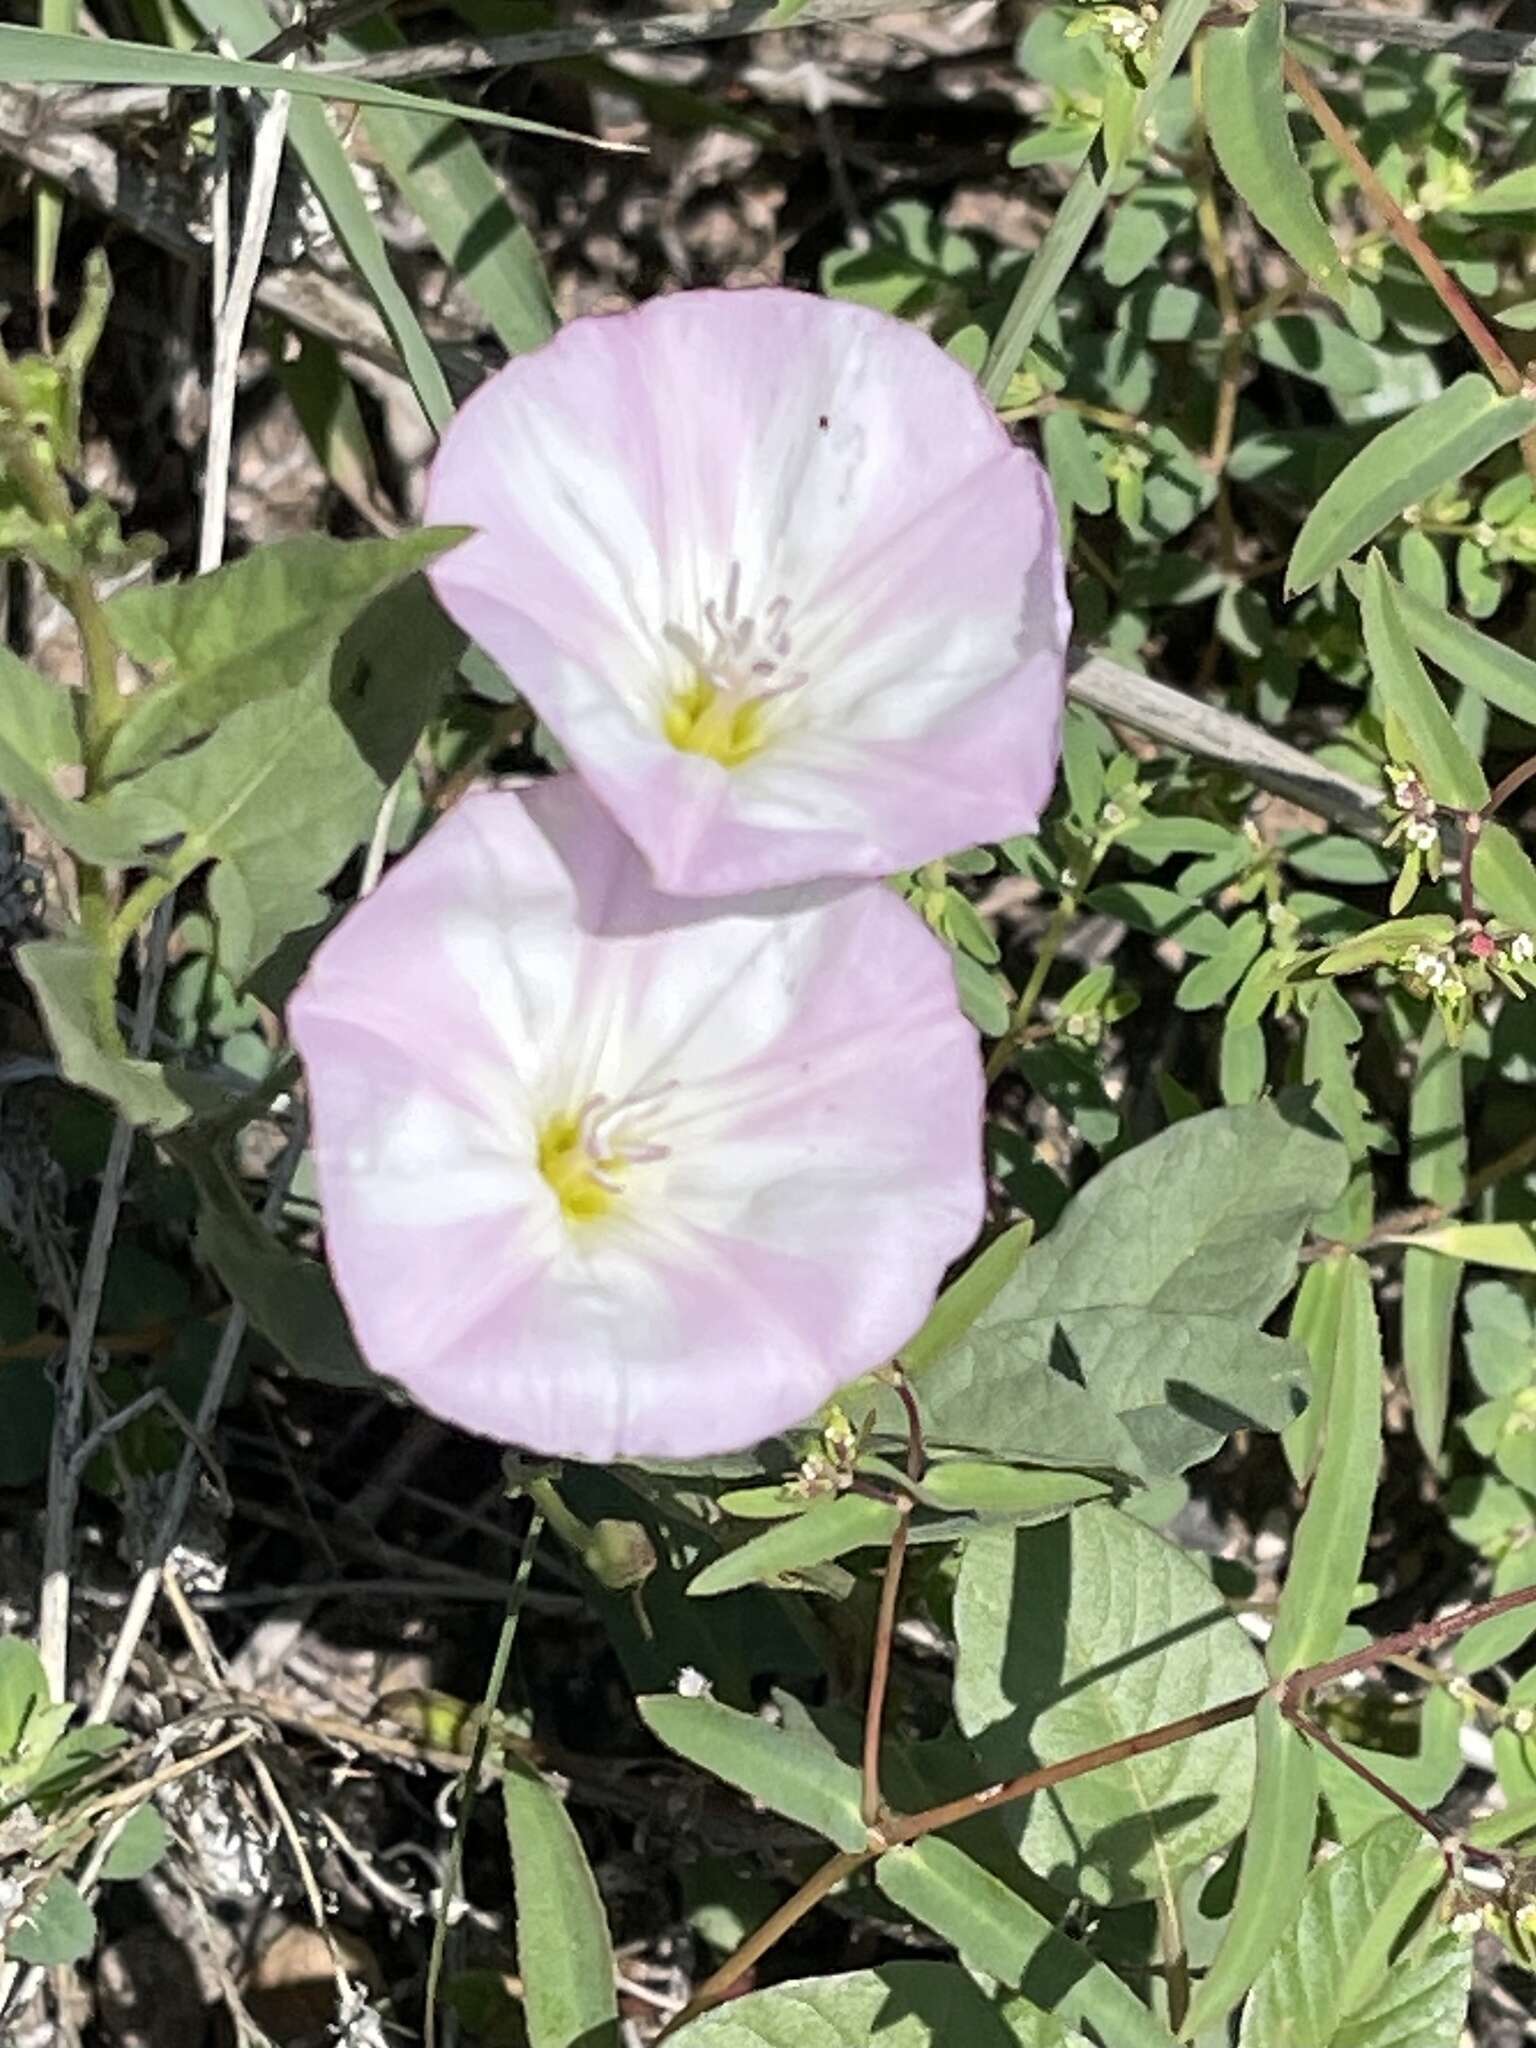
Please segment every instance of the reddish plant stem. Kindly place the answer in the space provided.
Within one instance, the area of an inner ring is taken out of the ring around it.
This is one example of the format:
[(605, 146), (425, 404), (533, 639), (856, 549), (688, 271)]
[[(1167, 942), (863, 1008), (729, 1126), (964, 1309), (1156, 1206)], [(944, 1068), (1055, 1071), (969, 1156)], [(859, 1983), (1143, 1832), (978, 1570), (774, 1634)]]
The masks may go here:
[(1519, 395), (1523, 385), (1520, 371), (1472, 305), (1468, 297), (1369, 162), (1309, 72), (1292, 54), (1284, 57), (1285, 80), (1307, 108), (1313, 120), (1350, 169), (1360, 189), (1400, 247), (1409, 256), (1484, 363), (1500, 390), (1507, 395)]
[[(1494, 816), (1506, 800), (1536, 775), (1536, 755), (1533, 755), (1507, 774), (1495, 787), (1478, 815), (1481, 822), (1485, 822)], [(1470, 869), (1470, 859), (1464, 864)]]
[(664, 2041), (699, 2014), (722, 2001), (753, 1966), (818, 1903), (848, 1877), (870, 1862), (876, 1853), (873, 1849), (859, 1852), (841, 1852), (829, 1859), (745, 1941), (739, 1949), (697, 1989), (689, 2003), (667, 2023), (657, 2041)]
[(1035, 1769), (1020, 1776), (887, 1824), (881, 1831), (886, 1846), (898, 1846), (974, 1817), (979, 1812), (1005, 1805), (1047, 1789), (1251, 1716), (1265, 1695), (1262, 1690), (1139, 1732), (1089, 1752)]

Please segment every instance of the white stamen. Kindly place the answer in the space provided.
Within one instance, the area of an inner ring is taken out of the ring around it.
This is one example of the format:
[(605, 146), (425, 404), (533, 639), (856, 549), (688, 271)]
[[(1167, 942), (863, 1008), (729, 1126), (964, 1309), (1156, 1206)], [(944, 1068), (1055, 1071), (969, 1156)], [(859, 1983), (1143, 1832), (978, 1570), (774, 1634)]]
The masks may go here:
[(618, 1193), (621, 1185), (607, 1162), (614, 1161), (623, 1166), (660, 1161), (670, 1156), (671, 1147), (634, 1128), (678, 1086), (674, 1079), (651, 1089), (635, 1091), (615, 1102), (602, 1093), (590, 1096), (577, 1115), (578, 1140), (590, 1163), (590, 1170), (601, 1186)]
[(709, 639), (670, 621), (662, 629), (663, 640), (684, 658), (691, 670), (723, 694), (744, 701), (766, 701), (800, 689), (809, 679), (809, 670), (788, 670), (794, 644), (789, 628), (791, 599), (782, 593), (771, 598), (760, 614), (740, 612), (743, 575), (741, 562), (731, 562), (723, 601), (711, 598), (702, 606), (701, 617)]

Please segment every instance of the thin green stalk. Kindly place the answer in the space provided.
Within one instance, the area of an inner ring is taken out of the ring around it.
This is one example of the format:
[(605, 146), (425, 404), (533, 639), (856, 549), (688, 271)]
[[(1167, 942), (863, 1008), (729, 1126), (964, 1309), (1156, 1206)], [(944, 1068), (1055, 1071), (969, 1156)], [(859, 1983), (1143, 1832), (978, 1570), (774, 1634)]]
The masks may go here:
[(492, 1720), (500, 1702), (526, 1590), (545, 1517), (540, 1507), (533, 1506), (523, 1538), (505, 1615), (483, 1698), (480, 1718), (464, 1777), (447, 1875), (442, 1890), (428, 1962), (423, 2029), (424, 2048), (435, 2048), (437, 2001), (453, 1904), (459, 1893), (469, 1823), (491, 1737)]
[(1003, 1072), (1026, 1035), (1049, 974), (1080, 905), (1081, 894), (1074, 890), (1060, 899), (1042, 940), (1032, 971), (1006, 1030), (994, 1046), (985, 1066), (985, 1078), (989, 1084)]

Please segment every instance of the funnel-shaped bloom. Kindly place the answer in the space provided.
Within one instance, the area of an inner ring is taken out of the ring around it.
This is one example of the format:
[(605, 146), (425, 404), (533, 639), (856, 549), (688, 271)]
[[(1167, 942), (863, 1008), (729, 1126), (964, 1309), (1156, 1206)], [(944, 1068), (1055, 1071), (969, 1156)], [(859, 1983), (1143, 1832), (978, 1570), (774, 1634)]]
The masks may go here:
[(890, 874), (969, 845), (1033, 829), (1056, 775), (1068, 619), (1055, 511), (1041, 465), (1011, 442), (966, 370), (918, 330), (872, 310), (778, 289), (680, 293), (622, 315), (581, 319), (486, 382), (449, 426), (430, 478), (428, 518), (479, 530), (429, 571), (442, 604), (527, 695), (591, 787), (644, 853), (659, 888), (684, 894), (723, 894), (828, 876)]
[(527, 791), (470, 796), (323, 942), (289, 1013), (309, 1079), (328, 1256), (364, 1356), (433, 1412), (481, 1433), (550, 1454), (682, 1456), (741, 1448), (809, 1416), (843, 1381), (888, 1359), (922, 1322), (946, 1264), (971, 1241), (981, 1221), (980, 1068), (975, 1036), (958, 1012), (946, 953), (893, 892), (878, 884), (822, 887), (707, 904), (657, 895), (635, 850), (572, 776)]

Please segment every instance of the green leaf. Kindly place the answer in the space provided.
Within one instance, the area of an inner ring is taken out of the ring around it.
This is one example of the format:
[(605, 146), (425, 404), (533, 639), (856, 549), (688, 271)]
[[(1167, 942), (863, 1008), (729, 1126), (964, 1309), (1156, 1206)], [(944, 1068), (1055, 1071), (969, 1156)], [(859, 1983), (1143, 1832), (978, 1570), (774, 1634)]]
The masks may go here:
[(1397, 589), (1378, 550), (1373, 550), (1367, 565), (1362, 600), (1362, 619), (1366, 649), (1375, 684), (1388, 714), (1398, 721), (1407, 737), (1409, 759), (1436, 801), (1475, 810), (1487, 801), (1489, 790), (1479, 762), (1464, 743), (1445, 705), (1419, 659), (1397, 608)]
[(580, 1842), (561, 1797), (537, 1772), (514, 1766), (503, 1772), (505, 1817), (514, 1873), (517, 1951), (529, 2048), (616, 2048), (619, 2040), (613, 1954), (601, 1898)]
[(897, 1509), (862, 1495), (847, 1494), (817, 1502), (790, 1520), (779, 1522), (743, 1545), (718, 1557), (689, 1583), (688, 1593), (699, 1598), (728, 1592), (752, 1583), (770, 1583), (786, 1575), (835, 1559), (855, 1549), (888, 1545), (900, 1516)]
[(1034, 1225), (1028, 1220), (1010, 1226), (943, 1292), (920, 1331), (901, 1349), (901, 1361), (908, 1373), (920, 1371), (952, 1346), (974, 1323), (1016, 1271), (1032, 1241)]
[(1250, 332), (1257, 355), (1271, 366), (1347, 395), (1360, 395), (1374, 390), (1381, 379), (1376, 353), (1345, 327), (1318, 314), (1290, 313), (1257, 323)]
[(1266, 1655), (1271, 1672), (1279, 1679), (1333, 1654), (1348, 1618), (1366, 1549), (1380, 1457), (1382, 1356), (1368, 1267), (1354, 1256), (1347, 1258), (1335, 1349), (1326, 1380), (1326, 1408), (1321, 1423), (1322, 1449), (1299, 1526)]
[(1291, 1920), (1312, 1855), (1318, 1795), (1318, 1775), (1313, 1748), (1282, 1715), (1278, 1700), (1271, 1696), (1260, 1702), (1255, 1715), (1256, 1764), (1252, 1813), (1245, 1837), (1233, 1908), (1215, 1958), (1193, 1997), (1183, 2032), (1188, 2041), (1208, 2038), (1242, 1999), (1276, 1949)]
[(1443, 485), (1457, 479), (1536, 424), (1536, 399), (1501, 397), (1486, 377), (1471, 372), (1378, 434), (1336, 477), (1307, 517), (1295, 544), (1285, 581), (1288, 594), (1300, 594), (1374, 538), (1393, 519)]
[(1519, 1222), (1500, 1223), (1452, 1223), (1398, 1239), (1447, 1258), (1514, 1272), (1536, 1273), (1536, 1225)]
[[(1423, 654), (1490, 703), (1536, 728), (1536, 662), (1492, 638), (1407, 588), (1399, 587), (1396, 592), (1398, 613), (1413, 642)], [(1360, 570), (1345, 572), (1352, 588), (1356, 588)]]
[(127, 654), (165, 679), (138, 697), (111, 740), (104, 767), (111, 778), (132, 775), (214, 729), (227, 715), (260, 699), (292, 691), (317, 669), (368, 605), (463, 537), (459, 529), (429, 529), (390, 540), (340, 541), (316, 534), (269, 544), (208, 575), (121, 592), (108, 604), (108, 621)]
[(133, 1813), (118, 1835), (109, 1852), (101, 1872), (103, 1880), (134, 1880), (144, 1875), (159, 1862), (169, 1845), (168, 1830), (153, 1804), (144, 1804)]
[(1495, 822), (1484, 826), (1473, 849), (1472, 867), (1475, 896), (1484, 908), (1493, 915), (1529, 931), (1536, 931), (1536, 865), (1511, 831)]
[[(1520, 1608), (1478, 1624), (1466, 1632), (1456, 1643), (1453, 1655), (1457, 1670), (1468, 1675), (1505, 1662), (1519, 1652), (1536, 1630), (1536, 1605)], [(1536, 1543), (1525, 1540), (1510, 1549), (1499, 1559), (1489, 1591), (1494, 1598), (1536, 1586)], [(1522, 1494), (1521, 1534), (1529, 1534), (1529, 1511)]]
[[(877, 1885), (894, 1904), (932, 1928), (955, 1947), (965, 1965), (1013, 1988), (1028, 1983), (1031, 2000), (1069, 2027), (1081, 2024), (1121, 2048), (1173, 2048), (1172, 2036), (1114, 1972), (1060, 1932), (1049, 1918), (950, 1839), (931, 1836), (883, 1856), (874, 1868)], [(941, 2048), (963, 2048), (959, 2041)]]
[(1086, 899), (1089, 908), (1104, 915), (1121, 919), (1134, 929), (1156, 937), (1172, 939), (1188, 951), (1203, 955), (1223, 954), (1230, 942), (1230, 930), (1222, 919), (1177, 892), (1149, 882), (1128, 882), (1107, 885), (1091, 891)]
[(1014, 1467), (969, 1460), (954, 1460), (932, 1465), (917, 1490), (924, 1505), (948, 1512), (969, 1512), (985, 1518), (1048, 1518), (1109, 1492), (1108, 1483), (1079, 1474), (1052, 1470), (1020, 1470)]
[[(1001, 1778), (1068, 1758), (1263, 1688), (1259, 1655), (1201, 1569), (1158, 1534), (1111, 1507), (1094, 1505), (1038, 1529), (982, 1532), (966, 1543), (955, 1593), (955, 1713), (987, 1774)], [(1243, 1720), (1070, 1781), (997, 1814), (1026, 1864), (1062, 1892), (1113, 1905), (1162, 1893), (1172, 1873), (1191, 1868), (1232, 1840), (1248, 1818), (1253, 1772), (1253, 1730)]]
[[(502, 184), (471, 136), (464, 131), (455, 108), (453, 115), (369, 111), (363, 123), (370, 145), (431, 236), (455, 278), (511, 355), (535, 348), (552, 335), (556, 321), (543, 268), (531, 234), (508, 205)], [(361, 23), (336, 39), (342, 55), (404, 48), (405, 38), (387, 17)]]
[(1224, 1000), (1244, 977), (1263, 948), (1267, 929), (1262, 913), (1251, 909), (1239, 917), (1229, 929), (1227, 944), (1220, 950), (1201, 960), (1184, 975), (1175, 993), (1175, 1004), (1178, 1009), (1192, 1012), (1211, 1007)]
[(1287, 116), (1282, 60), (1285, 18), (1282, 0), (1263, 0), (1241, 28), (1210, 31), (1205, 42), (1204, 112), (1212, 146), (1223, 172), (1267, 232), (1317, 285), (1343, 304), (1347, 289), (1345, 268), (1331, 232), (1317, 206), (1310, 180), (1301, 167)]
[(0, 646), (0, 795), (27, 808), (50, 837), (96, 866), (122, 866), (136, 861), (143, 846), (175, 826), (143, 801), (126, 792), (112, 792), (105, 800), (81, 802), (62, 795), (55, 778), (62, 772), (79, 771), (79, 754), (68, 694)]
[(0, 1636), (0, 1760), (14, 1757), (22, 1750), (24, 1736), (38, 1714), (47, 1710), (51, 1699), (46, 1675), (41, 1660), (33, 1646), (22, 1637)]
[(639, 1714), (653, 1734), (669, 1748), (774, 1810), (833, 1841), (842, 1851), (857, 1852), (867, 1847), (868, 1831), (860, 1816), (860, 1774), (811, 1737), (735, 1710), (709, 1699), (657, 1694), (638, 1699)]
[(1456, 2048), (1465, 2016), (1471, 1969), (1471, 1943), (1450, 1928), (1434, 1925), (1394, 1958), (1391, 1945), (1424, 1895), (1434, 1887), (1439, 1859), (1419, 1828), (1403, 1818), (1392, 1818), (1314, 1870), (1303, 1889), (1296, 1921), (1257, 1981), (1243, 2019), (1239, 2048)]
[(584, 143), (589, 147), (619, 147), (539, 122), (493, 111), (481, 105), (433, 100), (341, 74), (179, 50), (122, 39), (56, 35), (21, 26), (4, 25), (0, 27), (0, 74), (13, 85), (156, 85), (205, 89), (287, 91), (300, 98), (396, 109), (418, 115), (426, 110), (470, 122)]
[(94, 1914), (77, 1887), (67, 1876), (59, 1875), (53, 1878), (41, 1896), (10, 1922), (4, 1933), (4, 1952), (8, 1958), (30, 1966), (53, 1967), (80, 1961), (94, 1949), (97, 1933)]
[(318, 921), (328, 907), (316, 889), (331, 878), (371, 827), (383, 790), (321, 686), (312, 684), (276, 697), (263, 698), (229, 714), (203, 744), (148, 768), (134, 786), (178, 818), (182, 839), (165, 864), (173, 879), (182, 881), (211, 859), (220, 863), (209, 888), (209, 902), (219, 928), (219, 966), (237, 986), (287, 933)]
[(30, 942), (17, 949), (15, 958), (37, 1001), (65, 1079), (114, 1103), (133, 1122), (161, 1133), (175, 1129), (192, 1114), (192, 1098), (172, 1088), (161, 1065), (126, 1056), (108, 1029), (113, 994), (109, 966), (101, 949), (85, 936), (73, 935)]
[(1108, 512), (1111, 500), (1110, 485), (1079, 414), (1063, 408), (1046, 415), (1042, 428), (1042, 441), (1046, 462), (1059, 504), (1075, 506), (1095, 516)]
[(190, 1152), (186, 1161), (197, 1184), (200, 1202), (195, 1246), (258, 1330), (300, 1374), (331, 1386), (376, 1389), (379, 1383), (359, 1354), (326, 1267), (283, 1246), (260, 1222), (235, 1187), (224, 1165), (199, 1152)]
[(1521, 214), (1536, 210), (1536, 166), (1528, 165), (1497, 178), (1480, 190), (1456, 202), (1455, 210), (1458, 214), (1475, 216), (1491, 214)]
[[(1342, 1189), (1348, 1158), (1332, 1135), (1265, 1103), (1193, 1117), (1113, 1160), (1070, 1203), (1050, 1235), (1027, 1253), (962, 1335), (914, 1377), (933, 1443), (1026, 1462), (1112, 1467), (1144, 1477), (1165, 1476), (1210, 1453), (1228, 1431), (1247, 1421), (1275, 1429), (1290, 1421), (1305, 1360), (1297, 1349), (1257, 1331), (1293, 1279), (1301, 1231)], [(902, 1432), (893, 1395), (876, 1395), (883, 1429)]]
[[(1457, 1264), (1413, 1248), (1404, 1255), (1401, 1342), (1404, 1374), (1411, 1400), (1416, 1434), (1431, 1464), (1437, 1463), (1443, 1443), (1449, 1399), (1455, 1313), (1462, 1277)], [(1420, 1042), (1410, 1105), (1409, 1189), (1416, 1197), (1451, 1210), (1460, 1205), (1466, 1189), (1467, 1147), (1462, 1052), (1448, 1043), (1439, 1013), (1431, 1010)]]
[[(698, 2018), (673, 2038), (688, 2048), (1088, 2048), (1085, 2042), (1028, 2010), (995, 2002), (961, 1969), (945, 1962), (896, 1962), (875, 1970), (803, 1980), (748, 1994)], [(1124, 2048), (1142, 2048), (1128, 2037)]]

